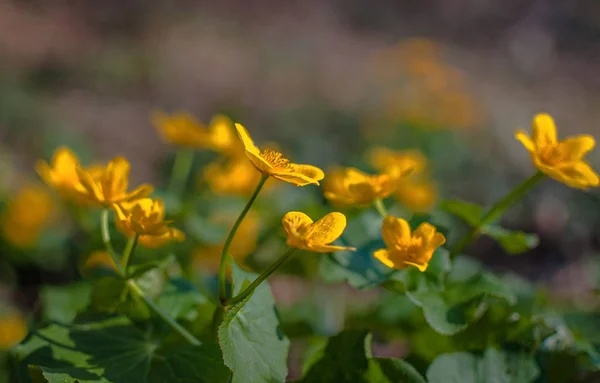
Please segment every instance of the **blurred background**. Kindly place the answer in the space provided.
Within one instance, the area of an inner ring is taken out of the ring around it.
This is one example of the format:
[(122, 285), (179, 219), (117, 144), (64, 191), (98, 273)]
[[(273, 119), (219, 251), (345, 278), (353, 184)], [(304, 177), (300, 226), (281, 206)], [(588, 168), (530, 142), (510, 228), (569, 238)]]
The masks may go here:
[[(436, 185), (437, 200), (460, 198), (488, 206), (534, 171), (525, 149), (514, 138), (515, 128), (529, 129), (533, 114), (544, 111), (555, 117), (560, 136), (588, 133), (600, 138), (600, 7), (595, 0), (548, 0), (526, 1), (459, 0), (393, 1), (328, 0), (295, 2), (261, 1), (160, 1), (126, 0), (84, 1), (0, 0), (0, 187), (8, 207), (24, 187), (44, 187), (32, 168), (39, 157), (47, 160), (59, 145), (70, 145), (85, 162), (104, 161), (121, 154), (132, 162), (132, 185), (147, 181), (160, 185), (169, 169), (173, 148), (162, 143), (148, 117), (154, 110), (187, 111), (207, 123), (213, 114), (222, 113), (244, 124), (259, 142), (274, 141), (291, 153), (294, 161), (315, 164), (327, 169), (334, 165), (363, 165), (365, 150), (376, 144), (396, 149), (417, 148), (429, 157), (431, 179)], [(504, 218), (505, 227), (538, 233), (541, 243), (534, 251), (518, 256), (507, 255), (492, 240), (481, 239), (469, 252), (497, 269), (513, 271), (528, 279), (545, 283), (561, 297), (585, 296), (598, 280), (594, 258), (598, 247), (600, 195), (595, 191), (581, 192), (547, 179)], [(41, 283), (64, 283), (72, 277), (48, 257), (42, 264), (19, 262), (9, 277), (20, 287), (17, 303), (35, 305), (36, 298), (23, 293)], [(38, 195), (21, 203), (39, 213), (51, 204)], [(273, 288), (279, 299), (293, 299), (295, 282), (283, 279), (287, 288)], [(590, 153), (589, 162), (600, 168), (600, 151)], [(51, 217), (36, 225), (56, 231)], [(14, 247), (33, 239), (13, 238)]]

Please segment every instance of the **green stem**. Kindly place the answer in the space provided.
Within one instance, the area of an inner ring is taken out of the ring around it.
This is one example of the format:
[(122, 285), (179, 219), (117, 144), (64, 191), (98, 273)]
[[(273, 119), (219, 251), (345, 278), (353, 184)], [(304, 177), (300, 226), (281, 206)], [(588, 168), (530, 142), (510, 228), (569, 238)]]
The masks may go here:
[(201, 342), (197, 339), (183, 327), (178, 323), (170, 317), (161, 311), (151, 299), (147, 297), (141, 289), (135, 282), (134, 280), (129, 280), (128, 284), (132, 292), (142, 299), (151, 311), (152, 311), (164, 321), (175, 331), (178, 333), (192, 345), (197, 346), (201, 345)]
[(124, 271), (122, 266), (117, 255), (112, 246), (109, 229), (109, 216), (110, 210), (106, 207), (101, 214), (101, 230), (102, 238), (103, 242), (117, 269), (120, 275), (124, 275)]
[(231, 230), (226, 240), (222, 251), (219, 272), (219, 294), (220, 302), (224, 302), (227, 300), (226, 283), (226, 267), (229, 248), (238, 229), (241, 223), (257, 197), (268, 178), (268, 175), (263, 174), (262, 177), (250, 199), (238, 217)]
[(376, 199), (374, 202), (374, 206), (377, 211), (381, 216), (383, 218), (384, 218), (388, 215), (387, 210), (382, 200), (380, 199)]
[(136, 247), (138, 242), (139, 236), (139, 234), (135, 234), (135, 236), (130, 238), (128, 241), (126, 246), (123, 252), (122, 261), (122, 265), (124, 269), (125, 277), (128, 277), (129, 273), (128, 272), (128, 268), (131, 261), (131, 258)]
[(276, 270), (291, 257), (296, 249), (294, 248), (289, 248), (287, 252), (262, 273), (242, 292), (229, 300), (225, 301), (225, 306), (231, 306), (237, 303), (242, 301), (246, 298), (253, 293), (254, 290)]
[(481, 228), (497, 220), (513, 205), (524, 197), (527, 193), (531, 189), (541, 181), (546, 176), (541, 172), (537, 172), (514, 189), (507, 195), (492, 206), (481, 218), (477, 226), (473, 227), (457, 244), (450, 254), (450, 258), (454, 259), (455, 256), (463, 251), (478, 235)]
[(194, 156), (194, 151), (190, 149), (179, 149), (175, 155), (169, 186), (169, 190), (174, 196), (180, 197), (183, 191), (190, 172), (192, 168)]

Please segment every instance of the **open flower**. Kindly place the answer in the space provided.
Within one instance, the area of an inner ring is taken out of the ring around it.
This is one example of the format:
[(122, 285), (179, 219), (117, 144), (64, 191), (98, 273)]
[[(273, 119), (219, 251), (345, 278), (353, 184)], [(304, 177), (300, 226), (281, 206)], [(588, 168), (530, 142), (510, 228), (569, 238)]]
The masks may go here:
[(123, 202), (114, 205), (117, 214), (116, 221), (116, 226), (118, 230), (126, 236), (131, 237), (139, 235), (138, 240), (141, 246), (151, 248), (156, 248), (164, 246), (173, 241), (184, 241), (185, 235), (180, 230), (167, 226), (172, 221), (164, 221), (165, 211), (163, 201), (159, 199), (142, 198), (131, 202)]
[(387, 248), (378, 250), (374, 252), (373, 256), (390, 268), (402, 269), (410, 265), (417, 267), (421, 271), (425, 271), (432, 256), (434, 251), (440, 246), (445, 243), (445, 238), (442, 233), (437, 232), (434, 226), (426, 222), (421, 224), (417, 229), (412, 232), (408, 222), (406, 220), (388, 215), (384, 219), (382, 227), (382, 233), (383, 239)]
[(20, 313), (11, 312), (13, 313), (6, 314), (0, 317), (0, 350), (6, 350), (20, 343), (26, 336), (28, 332), (28, 327), (24, 317)]
[(326, 198), (335, 204), (342, 206), (348, 206), (355, 205), (362, 206), (370, 204), (376, 200), (386, 198), (396, 191), (399, 185), (397, 177), (393, 177), (388, 174), (369, 175), (355, 168), (348, 168), (342, 169), (338, 168), (328, 173), (324, 186), (324, 194)]
[(287, 244), (292, 247), (319, 253), (327, 253), (335, 251), (348, 250), (356, 250), (351, 247), (329, 245), (334, 241), (342, 234), (346, 226), (346, 218), (342, 213), (334, 212), (328, 214), (315, 222), (304, 213), (291, 211), (287, 213), (283, 218), (282, 223), (287, 234)]
[(238, 135), (244, 146), (246, 155), (252, 163), (261, 173), (298, 186), (304, 186), (310, 184), (314, 184), (319, 185), (319, 181), (324, 178), (324, 174), (322, 170), (314, 166), (292, 163), (279, 152), (269, 149), (265, 149), (261, 151), (255, 146), (247, 130), (240, 124), (235, 124)]
[(82, 186), (81, 190), (77, 190), (82, 198), (94, 204), (107, 207), (111, 207), (114, 204), (131, 201), (141, 198), (149, 196), (153, 190), (152, 186), (148, 184), (144, 184), (129, 192), (127, 191), (129, 182), (130, 164), (124, 157), (116, 157), (108, 163), (106, 167), (101, 169), (95, 170), (96, 174), (89, 170), (84, 170), (77, 167), (77, 173), (80, 177)]
[(531, 154), (532, 161), (539, 170), (549, 176), (571, 187), (583, 189), (590, 187), (596, 187), (600, 185), (600, 179), (598, 175), (583, 158), (585, 154), (594, 148), (595, 144), (594, 138), (588, 135), (583, 135), (567, 138), (561, 141), (557, 141), (557, 134), (555, 124), (551, 116), (547, 114), (542, 113), (535, 116), (532, 123), (532, 138), (521, 130), (517, 131), (515, 136)]

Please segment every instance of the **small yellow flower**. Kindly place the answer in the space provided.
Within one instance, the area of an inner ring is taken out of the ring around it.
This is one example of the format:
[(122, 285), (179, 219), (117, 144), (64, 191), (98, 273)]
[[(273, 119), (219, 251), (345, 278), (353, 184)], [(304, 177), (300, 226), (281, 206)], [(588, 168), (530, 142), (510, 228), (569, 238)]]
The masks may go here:
[(28, 327), (24, 317), (20, 314), (13, 312), (0, 317), (0, 350), (6, 350), (20, 343), (26, 336), (28, 332)]
[(346, 226), (346, 218), (342, 213), (334, 212), (328, 214), (315, 222), (304, 213), (291, 211), (287, 213), (283, 218), (282, 223), (287, 234), (287, 244), (292, 247), (319, 253), (327, 253), (336, 251), (349, 250), (354, 251), (355, 249), (351, 247), (329, 245), (334, 241), (341, 236)]
[(99, 269), (118, 270), (112, 258), (108, 252), (103, 250), (99, 250), (91, 253), (82, 263), (80, 267), (80, 272), (85, 275), (94, 270)]
[(38, 242), (43, 230), (49, 222), (55, 209), (55, 202), (45, 188), (38, 186), (27, 186), (20, 189), (14, 199), (9, 201), (1, 221), (2, 232), (6, 240), (18, 248), (30, 248)]
[(531, 154), (534, 165), (543, 173), (571, 187), (583, 189), (590, 187), (596, 187), (600, 185), (600, 179), (598, 175), (583, 158), (595, 145), (595, 139), (588, 135), (583, 135), (567, 138), (561, 141), (557, 141), (557, 134), (554, 121), (550, 115), (542, 113), (535, 116), (532, 123), (532, 135), (531, 139), (523, 130), (518, 130), (515, 136)]
[(110, 207), (114, 204), (131, 201), (149, 196), (153, 190), (152, 186), (148, 184), (144, 184), (129, 192), (127, 191), (129, 182), (130, 164), (124, 157), (117, 157), (109, 162), (107, 166), (101, 169), (95, 168), (91, 170), (84, 170), (77, 167), (77, 173), (81, 179), (82, 189), (78, 190), (80, 197), (89, 202), (101, 206)]
[[(256, 250), (260, 226), (260, 220), (258, 214), (250, 210), (240, 225), (236, 234), (229, 248), (229, 253), (239, 266), (245, 267), (245, 259)], [(216, 272), (219, 270), (220, 260), (224, 244), (203, 246), (195, 250), (192, 255), (194, 266), (199, 269), (205, 270), (209, 272)], [(231, 226), (233, 220), (229, 217), (217, 217), (214, 221)]]
[(172, 221), (165, 221), (165, 208), (161, 199), (142, 198), (131, 202), (123, 202), (113, 205), (117, 214), (116, 219), (116, 228), (123, 234), (129, 237), (139, 235), (138, 241), (142, 246), (150, 248), (158, 248), (164, 246), (173, 241), (184, 241), (185, 235), (180, 230), (167, 226)]
[(243, 196), (252, 194), (261, 177), (261, 173), (244, 157), (234, 157), (224, 162), (222, 161), (216, 161), (206, 166), (202, 175), (202, 179), (206, 181), (213, 193), (217, 195), (239, 195)]
[(396, 194), (395, 195), (398, 200), (412, 212), (426, 212), (431, 210), (435, 205), (438, 193), (436, 185), (429, 181), (422, 179), (414, 179), (410, 178), (401, 184)]
[(388, 174), (369, 175), (355, 168), (349, 168), (343, 169), (337, 168), (328, 173), (324, 186), (324, 196), (333, 203), (342, 206), (348, 206), (355, 205), (362, 206), (370, 204), (379, 199), (387, 198), (398, 189), (398, 179)]
[(240, 124), (235, 124), (239, 136), (244, 146), (246, 155), (252, 163), (261, 173), (298, 186), (304, 186), (310, 184), (314, 184), (319, 185), (319, 181), (324, 178), (324, 174), (322, 170), (312, 165), (295, 164), (290, 162), (279, 152), (269, 149), (265, 149), (261, 152), (254, 144), (246, 129)]
[(435, 227), (428, 223), (423, 223), (416, 229), (412, 233), (408, 221), (388, 215), (383, 221), (382, 232), (383, 239), (387, 248), (378, 250), (374, 252), (373, 256), (390, 268), (402, 269), (410, 265), (417, 267), (421, 271), (425, 271), (432, 256), (434, 251), (440, 246), (445, 243), (445, 238), (442, 233), (437, 232)]

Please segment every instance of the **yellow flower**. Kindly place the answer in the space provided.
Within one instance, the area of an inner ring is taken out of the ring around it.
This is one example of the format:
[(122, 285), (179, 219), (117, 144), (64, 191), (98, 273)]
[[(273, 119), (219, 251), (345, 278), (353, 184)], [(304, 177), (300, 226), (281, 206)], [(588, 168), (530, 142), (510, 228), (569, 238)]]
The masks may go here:
[(164, 221), (165, 211), (163, 201), (159, 199), (143, 198), (130, 202), (123, 202), (113, 205), (117, 214), (116, 219), (116, 228), (123, 234), (129, 237), (139, 235), (138, 240), (140, 245), (150, 248), (158, 248), (164, 246), (173, 241), (183, 241), (185, 237), (184, 233), (177, 229), (167, 226), (172, 221)]
[(378, 171), (389, 174), (393, 177), (398, 178), (421, 173), (427, 168), (427, 159), (422, 153), (416, 150), (396, 151), (383, 147), (374, 147), (367, 156), (370, 164)]
[(254, 144), (246, 129), (240, 124), (235, 123), (237, 132), (244, 146), (246, 155), (252, 163), (261, 173), (298, 186), (304, 186), (310, 184), (314, 184), (319, 185), (319, 181), (324, 178), (324, 174), (322, 170), (312, 165), (295, 164), (290, 162), (278, 152), (270, 149), (265, 149), (261, 152)]
[(431, 210), (434, 206), (437, 199), (437, 188), (435, 184), (427, 180), (419, 179), (414, 180), (410, 178), (401, 184), (395, 196), (406, 207), (413, 212), (426, 212)]
[(346, 226), (346, 218), (342, 213), (334, 212), (328, 214), (315, 222), (304, 213), (291, 211), (287, 213), (283, 218), (282, 223), (287, 234), (287, 244), (292, 247), (319, 253), (327, 253), (335, 251), (348, 250), (354, 251), (355, 249), (351, 247), (329, 245), (334, 241), (342, 234)]
[(342, 206), (346, 206), (355, 205), (362, 206), (370, 204), (376, 200), (388, 197), (398, 189), (398, 179), (388, 174), (369, 175), (355, 168), (349, 168), (343, 169), (337, 168), (328, 173), (324, 186), (324, 196), (333, 203)]
[(28, 332), (28, 327), (24, 317), (20, 314), (13, 312), (0, 317), (0, 350), (6, 350), (20, 343), (26, 336)]
[(410, 265), (417, 267), (421, 271), (425, 271), (432, 256), (435, 249), (445, 243), (445, 238), (442, 233), (437, 232), (435, 227), (428, 223), (423, 223), (415, 230), (411, 234), (411, 228), (406, 220), (388, 215), (384, 219), (382, 227), (382, 234), (384, 242), (387, 248), (378, 250), (374, 252), (373, 256), (389, 267), (397, 269), (402, 269)]
[(149, 196), (153, 190), (152, 186), (148, 184), (144, 184), (129, 192), (127, 191), (129, 182), (130, 164), (124, 157), (116, 157), (108, 163), (107, 167), (100, 169), (84, 170), (77, 167), (77, 172), (81, 180), (82, 188), (78, 190), (80, 197), (91, 203), (102, 206), (108, 207), (118, 203), (131, 201)]
[(239, 151), (241, 146), (234, 130), (232, 121), (225, 116), (219, 115), (214, 116), (208, 127), (197, 121), (194, 117), (189, 114), (182, 112), (175, 113), (170, 116), (162, 112), (158, 111), (153, 114), (151, 119), (164, 141), (175, 145), (192, 148), (204, 148), (216, 150), (228, 154)]
[[(258, 243), (258, 238), (260, 227), (260, 220), (258, 215), (250, 210), (240, 225), (236, 234), (229, 248), (229, 253), (238, 265), (245, 266), (245, 260), (251, 253), (255, 251)], [(224, 244), (203, 246), (195, 250), (192, 256), (194, 265), (197, 268), (205, 270), (209, 272), (217, 272), (219, 268), (221, 255)], [(232, 223), (230, 218), (219, 217), (214, 220), (230, 226)]]
[(588, 135), (582, 135), (558, 141), (555, 123), (550, 115), (542, 113), (535, 116), (532, 123), (532, 135), (531, 139), (523, 130), (518, 130), (515, 136), (531, 154), (534, 165), (543, 173), (571, 187), (583, 189), (590, 187), (596, 187), (600, 185), (600, 180), (598, 175), (583, 158), (585, 154), (594, 148), (595, 144), (594, 138)]
[(16, 247), (23, 248), (29, 248), (36, 244), (44, 229), (50, 220), (55, 207), (54, 201), (45, 188), (37, 186), (26, 186), (21, 189), (13, 199), (9, 201), (1, 221), (2, 232), (6, 240)]
[(98, 250), (91, 253), (82, 263), (80, 267), (80, 272), (85, 275), (92, 271), (96, 269), (101, 269), (118, 270), (112, 258), (107, 251), (102, 250)]
[(206, 181), (213, 193), (220, 195), (251, 195), (261, 178), (261, 173), (244, 157), (234, 157), (227, 161), (216, 161), (206, 166), (202, 175), (202, 179)]

